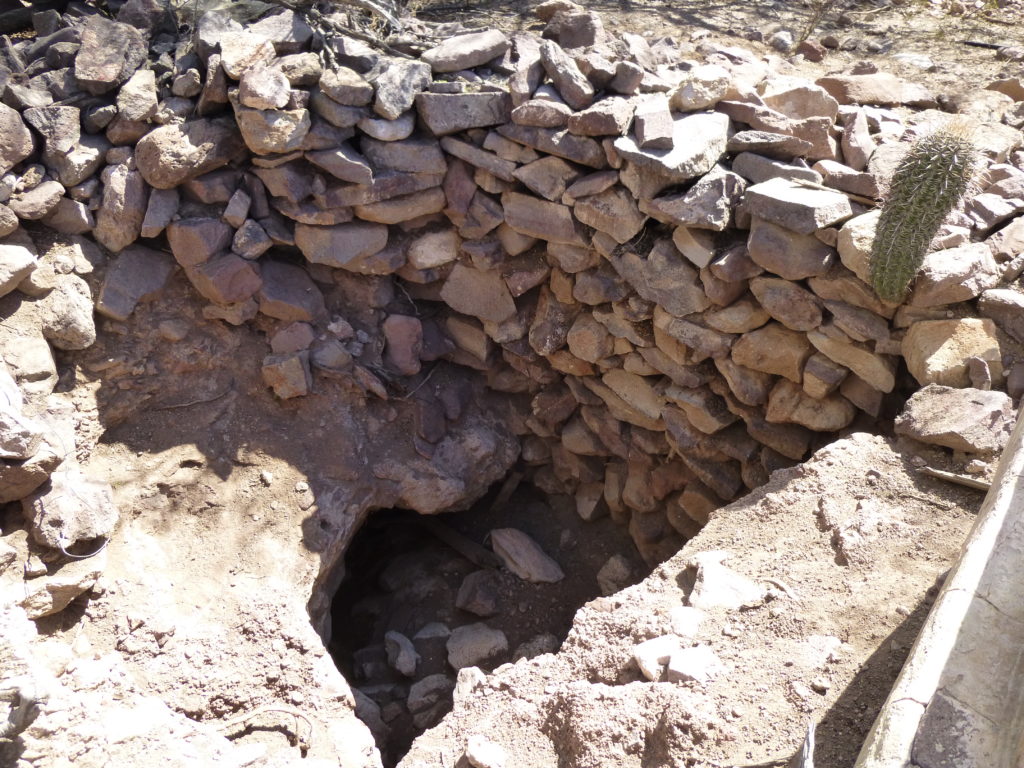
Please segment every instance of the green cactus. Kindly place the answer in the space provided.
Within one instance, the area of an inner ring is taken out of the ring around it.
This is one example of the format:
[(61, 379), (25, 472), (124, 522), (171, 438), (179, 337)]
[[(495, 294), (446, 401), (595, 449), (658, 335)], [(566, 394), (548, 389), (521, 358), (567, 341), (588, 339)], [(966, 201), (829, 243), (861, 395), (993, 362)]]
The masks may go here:
[(874, 289), (883, 300), (891, 302), (902, 301), (912, 280), (920, 268), (931, 243), (946, 217), (960, 203), (971, 187), (979, 164), (979, 154), (962, 123), (952, 122), (914, 140), (889, 182), (889, 192), (882, 206), (870, 257), (871, 278)]

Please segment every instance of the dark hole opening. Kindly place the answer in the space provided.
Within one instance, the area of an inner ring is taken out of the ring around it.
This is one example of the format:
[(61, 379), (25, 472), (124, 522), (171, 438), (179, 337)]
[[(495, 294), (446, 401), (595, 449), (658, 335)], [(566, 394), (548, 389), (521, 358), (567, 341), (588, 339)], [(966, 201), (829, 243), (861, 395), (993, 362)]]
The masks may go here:
[[(357, 713), (374, 733), (386, 767), (397, 765), (419, 733), (436, 724), (451, 708), (458, 666), (477, 666), (488, 673), (502, 664), (557, 650), (567, 634), (576, 610), (588, 601), (640, 581), (649, 573), (624, 527), (607, 518), (587, 523), (578, 516), (569, 497), (548, 497), (532, 486), (523, 484), (502, 504), (498, 484), (471, 509), (426, 518), (406, 509), (375, 511), (354, 538), (345, 557), (346, 576), (333, 599), (330, 652), (357, 695)], [(555, 583), (531, 583), (502, 567), (480, 567), (489, 553), (488, 532), (502, 528), (516, 528), (528, 534), (560, 566), (566, 577)]]

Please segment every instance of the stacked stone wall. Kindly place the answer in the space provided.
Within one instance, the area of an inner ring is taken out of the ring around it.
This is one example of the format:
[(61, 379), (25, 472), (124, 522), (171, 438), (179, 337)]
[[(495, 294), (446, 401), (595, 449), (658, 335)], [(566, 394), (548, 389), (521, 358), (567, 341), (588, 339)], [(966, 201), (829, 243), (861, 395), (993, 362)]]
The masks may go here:
[[(878, 71), (807, 79), (789, 74), (786, 62), (735, 48), (608, 32), (596, 14), (564, 0), (540, 4), (543, 34), (410, 26), (444, 41), (432, 47), (412, 33), (382, 51), (287, 9), (245, 26), (221, 12), (204, 13), (194, 36), (178, 38), (159, 3), (131, 0), (117, 17), (38, 14), (37, 38), (6, 46), (0, 76), (0, 290), (43, 299), (59, 282), (60, 270), (39, 260), (29, 230), (36, 221), (73, 236), (89, 235), (112, 255), (95, 309), (117, 323), (181, 272), (203, 299), (207, 321), (270, 326), (263, 378), (281, 399), (307, 395), (321, 377), (346, 378), (373, 398), (414, 391), (436, 364), (480, 370), (491, 389), (508, 394), (530, 480), (547, 492), (570, 495), (584, 520), (609, 514), (625, 525), (649, 562), (665, 559), (705, 523), (711, 513), (853, 424), (869, 425), (919, 384), (1005, 388), (1008, 341), (1024, 336), (1016, 280), (1024, 266), (1024, 200), (1019, 103), (996, 89), (958, 101), (988, 162), (979, 191), (944, 226), (906, 304), (882, 302), (865, 281), (880, 188), (912, 138), (945, 116), (928, 90)], [(445, 400), (419, 399), (414, 440), (429, 455), (446, 430)], [(52, 332), (46, 338), (62, 349), (90, 342)], [(5, 353), (14, 376), (25, 382), (33, 372)], [(333, 302), (339, 285), (352, 304)]]

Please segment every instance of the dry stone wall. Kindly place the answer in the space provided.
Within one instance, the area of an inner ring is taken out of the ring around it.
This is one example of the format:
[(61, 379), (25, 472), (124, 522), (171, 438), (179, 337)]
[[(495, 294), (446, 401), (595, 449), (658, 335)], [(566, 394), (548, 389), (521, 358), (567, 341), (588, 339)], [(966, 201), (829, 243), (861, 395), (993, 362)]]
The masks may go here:
[[(944, 116), (925, 88), (870, 69), (809, 80), (787, 74), (784, 61), (733, 48), (608, 33), (597, 14), (565, 0), (538, 5), (543, 35), (414, 23), (387, 53), (335, 30), (344, 15), (318, 17), (314, 26), (289, 9), (244, 26), (220, 11), (202, 14), (194, 38), (177, 38), (157, 0), (129, 0), (114, 20), (98, 14), (37, 14), (37, 38), (4, 46), (0, 71), (0, 294), (44, 295), (46, 274), (22, 221), (93, 238), (114, 256), (94, 305), (100, 316), (122, 321), (180, 270), (206, 303), (204, 317), (240, 326), (261, 314), (277, 322), (264, 363), (263, 378), (281, 399), (307, 395), (321, 376), (344, 377), (376, 398), (414, 389), (440, 363), (482, 371), (491, 389), (508, 394), (530, 479), (547, 492), (571, 494), (584, 520), (608, 514), (624, 524), (649, 562), (667, 558), (719, 508), (858, 420), (886, 413), (886, 397), (920, 384), (1004, 388), (1006, 338), (1024, 339), (1024, 298), (1014, 285), (1024, 265), (1024, 179), (1020, 108), (1005, 83), (958, 100), (989, 166), (976, 195), (946, 223), (906, 304), (882, 303), (866, 282), (879, 191), (910, 139)], [(431, 456), (445, 431), (445, 402), (421, 400), (413, 441)], [(346, 318), (326, 310), (322, 286), (357, 285), (366, 302)], [(49, 335), (75, 348), (77, 324), (57, 318)], [(4, 352), (22, 385), (35, 373)]]

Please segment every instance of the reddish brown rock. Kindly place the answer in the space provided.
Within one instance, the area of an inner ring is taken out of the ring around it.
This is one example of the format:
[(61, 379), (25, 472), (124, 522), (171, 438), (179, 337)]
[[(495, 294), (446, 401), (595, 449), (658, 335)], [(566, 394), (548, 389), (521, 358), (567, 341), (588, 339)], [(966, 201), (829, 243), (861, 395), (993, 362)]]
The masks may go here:
[(421, 367), (420, 356), (423, 346), (423, 327), (421, 321), (416, 317), (401, 315), (389, 315), (381, 326), (385, 337), (385, 360), (390, 367), (402, 375), (411, 376), (418, 374)]
[(311, 323), (325, 316), (325, 309), (323, 297), (305, 269), (288, 263), (269, 260), (261, 264), (262, 283), (258, 295), (260, 312), (270, 317), (289, 322), (302, 322)]
[(243, 302), (257, 293), (262, 284), (258, 269), (254, 264), (232, 253), (226, 253), (214, 257), (203, 263), (187, 269), (186, 274), (192, 284), (203, 297), (215, 303), (224, 305)]

